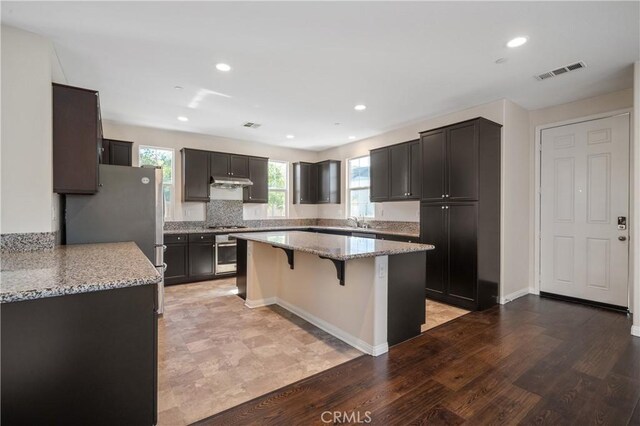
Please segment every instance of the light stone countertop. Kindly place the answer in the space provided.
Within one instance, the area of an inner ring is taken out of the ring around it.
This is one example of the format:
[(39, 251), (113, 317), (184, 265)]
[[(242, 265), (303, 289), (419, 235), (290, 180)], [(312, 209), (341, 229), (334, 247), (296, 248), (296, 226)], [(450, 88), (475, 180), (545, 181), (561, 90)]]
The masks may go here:
[(260, 227), (232, 228), (208, 228), (202, 227), (173, 230), (165, 230), (164, 234), (168, 235), (177, 234), (215, 233), (231, 233), (254, 232), (270, 231), (305, 230), (330, 230), (377, 234), (384, 235), (392, 235), (406, 237), (413, 237), (418, 238), (420, 234), (416, 233), (384, 230), (372, 228), (360, 228), (344, 226), (313, 226), (282, 226)]
[(420, 244), (354, 237), (298, 231), (276, 231), (272, 232), (259, 232), (234, 234), (236, 238), (268, 244), (274, 246), (313, 254), (337, 260), (342, 260), (391, 255), (432, 250), (435, 246), (427, 244)]
[(0, 275), (0, 303), (4, 303), (121, 288), (158, 283), (162, 280), (160, 274), (134, 242), (125, 242), (123, 243), (86, 244), (59, 246), (52, 250), (44, 251), (13, 253), (2, 253)]

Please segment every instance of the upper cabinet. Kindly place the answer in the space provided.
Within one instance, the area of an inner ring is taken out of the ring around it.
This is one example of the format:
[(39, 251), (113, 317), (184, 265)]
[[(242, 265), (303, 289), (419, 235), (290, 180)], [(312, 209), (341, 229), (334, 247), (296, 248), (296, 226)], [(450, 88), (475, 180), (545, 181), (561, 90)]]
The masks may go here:
[(417, 200), (420, 199), (421, 188), (420, 145), (419, 139), (370, 151), (371, 171), (371, 183), (370, 198), (371, 202)]
[(316, 164), (304, 162), (293, 163), (293, 204), (316, 204), (317, 188), (317, 169)]
[(339, 204), (341, 199), (340, 187), (340, 180), (341, 162), (334, 160), (328, 160), (317, 163), (299, 162), (293, 164), (293, 204)]
[(52, 87), (53, 93), (53, 191), (62, 194), (92, 194), (97, 192), (99, 182), (98, 167), (102, 153), (102, 128), (99, 105), (99, 97), (97, 91), (62, 85), (53, 83)]
[(478, 185), (479, 181), (478, 170), (479, 153), (480, 119), (461, 123), (447, 127), (421, 133), (422, 161), (423, 172), (422, 177), (422, 201), (430, 202), (441, 201), (478, 201)]
[(248, 177), (253, 182), (253, 186), (245, 187), (243, 191), (243, 200), (247, 203), (268, 203), (268, 159), (260, 157), (247, 157), (248, 169)]
[(181, 150), (182, 156), (182, 173), (183, 189), (182, 194), (183, 201), (209, 201), (209, 186), (211, 181), (211, 177), (209, 172), (210, 156), (208, 151), (189, 149), (185, 148)]
[(214, 177), (224, 177), (249, 178), (254, 185), (243, 189), (243, 201), (249, 203), (268, 203), (268, 158), (225, 153), (183, 148), (182, 153), (183, 201), (209, 202), (210, 187)]
[(210, 173), (212, 177), (228, 177), (249, 178), (249, 162), (247, 156), (226, 153), (214, 152), (210, 152)]
[(370, 201), (375, 202), (387, 201), (389, 198), (389, 148), (387, 147), (386, 147), (370, 151)]
[(102, 144), (102, 154), (100, 163), (105, 164), (127, 166), (132, 166), (132, 150), (133, 142), (109, 139), (103, 139)]
[(327, 160), (316, 164), (318, 176), (318, 182), (317, 203), (320, 204), (332, 204), (330, 203), (340, 204), (340, 171), (341, 161)]

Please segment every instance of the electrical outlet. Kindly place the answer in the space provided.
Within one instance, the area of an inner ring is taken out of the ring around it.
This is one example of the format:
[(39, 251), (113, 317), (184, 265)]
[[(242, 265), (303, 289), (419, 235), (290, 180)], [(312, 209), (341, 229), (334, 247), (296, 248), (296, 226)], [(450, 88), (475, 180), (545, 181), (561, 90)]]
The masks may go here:
[(386, 267), (384, 264), (380, 264), (378, 268), (378, 274), (379, 278), (384, 278), (386, 275)]

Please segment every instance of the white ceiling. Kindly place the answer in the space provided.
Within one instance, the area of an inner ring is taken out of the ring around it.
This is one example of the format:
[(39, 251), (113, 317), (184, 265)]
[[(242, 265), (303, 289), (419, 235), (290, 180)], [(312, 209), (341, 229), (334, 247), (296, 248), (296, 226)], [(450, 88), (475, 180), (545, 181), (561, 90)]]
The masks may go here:
[[(363, 139), (400, 126), (407, 122), (507, 97), (527, 109), (541, 108), (632, 86), (631, 64), (640, 58), (639, 2), (401, 2), (2, 2), (2, 22), (42, 34), (52, 40), (69, 84), (100, 90), (103, 118), (135, 124), (188, 131), (314, 150), (350, 142), (349, 136)], [(582, 59), (588, 68), (540, 82), (532, 76)], [(529, 36), (527, 45), (509, 50), (504, 43), (518, 35)], [(217, 62), (230, 63), (232, 71), (225, 74), (214, 69)], [(246, 120), (263, 124), (258, 130), (241, 127)], [(352, 108), (359, 103), (367, 104), (367, 110), (359, 113)], [(188, 106), (200, 94), (202, 98), (195, 109)], [(178, 122), (176, 116), (189, 116), (189, 123)], [(211, 96), (208, 91), (223, 93), (231, 97)], [(494, 64), (501, 56), (509, 59), (503, 64)], [(285, 139), (287, 134), (295, 134), (295, 139)]]

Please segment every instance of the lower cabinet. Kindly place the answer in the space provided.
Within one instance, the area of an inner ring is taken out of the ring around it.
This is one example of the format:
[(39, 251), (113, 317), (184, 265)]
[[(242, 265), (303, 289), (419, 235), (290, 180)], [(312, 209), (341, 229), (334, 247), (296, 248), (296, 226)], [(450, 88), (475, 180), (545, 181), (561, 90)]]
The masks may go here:
[(426, 261), (426, 292), (428, 297), (471, 310), (483, 309), (496, 303), (497, 291), (497, 280), (484, 278), (479, 273), (479, 245), (486, 244), (478, 236), (478, 202), (438, 204), (422, 203), (421, 208), (421, 242), (428, 244), (433, 244), (436, 248), (427, 252)]
[(189, 275), (188, 266), (189, 264), (187, 234), (183, 235), (165, 235), (165, 241), (166, 249), (164, 255), (164, 260), (167, 266), (164, 276), (165, 281), (165, 285), (169, 285), (181, 283), (187, 281)]
[(214, 260), (215, 250), (215, 245), (214, 234), (189, 234), (188, 256), (189, 274), (189, 278), (194, 281), (200, 279), (212, 278), (215, 274)]

